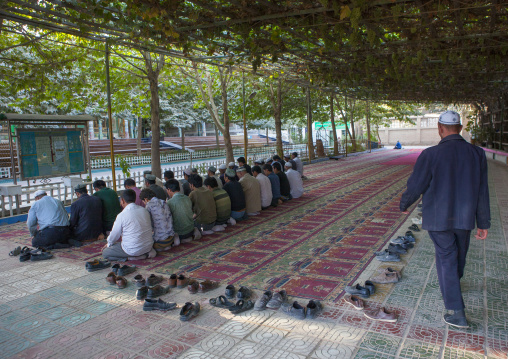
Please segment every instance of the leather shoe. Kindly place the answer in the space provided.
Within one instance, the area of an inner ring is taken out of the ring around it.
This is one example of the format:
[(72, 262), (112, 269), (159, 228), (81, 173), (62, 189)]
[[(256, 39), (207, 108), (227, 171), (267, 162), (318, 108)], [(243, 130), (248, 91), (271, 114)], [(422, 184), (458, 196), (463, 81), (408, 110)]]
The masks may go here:
[(237, 297), (239, 300), (241, 299), (245, 300), (250, 298), (252, 294), (250, 289), (246, 287), (242, 286), (241, 286), (239, 290), (238, 289)]
[(143, 311), (151, 311), (156, 310), (165, 311), (174, 309), (177, 307), (177, 303), (167, 302), (164, 301), (159, 298), (158, 300), (154, 299), (145, 299), (145, 301), (143, 307)]
[(147, 294), (147, 298), (150, 299), (156, 298), (169, 292), (170, 288), (168, 287), (164, 287), (158, 284), (156, 285), (148, 288)]
[(399, 281), (399, 276), (398, 278), (397, 273), (385, 271), (386, 272), (381, 273), (378, 275), (371, 278), (370, 280), (375, 283), (383, 284), (396, 283)]
[(181, 289), (181, 288), (185, 288), (188, 284), (189, 280), (188, 278), (181, 274), (177, 277), (177, 287)]
[(124, 289), (127, 285), (127, 279), (121, 276), (117, 276), (116, 279), (116, 283), (118, 288), (120, 289)]
[(170, 288), (174, 288), (177, 287), (177, 275), (175, 274), (171, 274), (170, 278), (169, 279), (169, 286)]
[(146, 284), (149, 288), (150, 287), (154, 286), (162, 282), (164, 278), (162, 276), (158, 276), (154, 274), (150, 274), (150, 275), (146, 280)]
[(125, 276), (132, 273), (136, 271), (137, 267), (136, 266), (132, 266), (124, 265), (119, 268), (118, 267), (117, 275), (121, 276)]
[(364, 287), (368, 289), (371, 296), (372, 295), (375, 293), (375, 286), (373, 282), (369, 280), (368, 279), (365, 283)]
[(144, 286), (145, 286), (146, 282), (144, 278), (141, 274), (139, 274), (135, 276), (134, 279), (135, 282), (137, 287), (140, 288)]
[(236, 293), (236, 289), (234, 285), (227, 285), (225, 291), (225, 296), (229, 299), (233, 299), (235, 297)]
[(268, 302), (269, 302), (273, 295), (271, 291), (267, 291), (255, 302), (254, 306), (254, 310), (259, 311), (266, 309), (266, 306)]
[(363, 310), (364, 308), (364, 303), (362, 299), (356, 296), (352, 295), (348, 295), (343, 298), (343, 299), (345, 302), (351, 305), (357, 310)]
[(136, 299), (138, 300), (142, 300), (146, 298), (147, 296), (148, 291), (148, 287), (144, 286), (143, 286), (139, 288), (136, 293)]
[(100, 261), (96, 259), (90, 262), (86, 262), (85, 267), (87, 271), (91, 272), (99, 270), (106, 268), (109, 268), (111, 265), (112, 264), (108, 261)]
[(346, 286), (345, 290), (346, 292), (347, 293), (353, 295), (358, 295), (362, 297), (363, 298), (369, 298), (370, 294), (370, 293), (369, 289), (366, 288), (361, 286), (358, 284), (354, 285), (356, 286)]
[(107, 282), (111, 285), (115, 285), (116, 283), (116, 276), (114, 272), (110, 272), (107, 276), (106, 278)]
[(306, 308), (302, 306), (296, 301), (295, 300), (292, 304), (288, 305), (281, 306), (281, 310), (285, 313), (295, 318), (300, 319), (305, 319), (306, 315)]
[(206, 280), (202, 282), (200, 282), (198, 288), (198, 292), (203, 293), (207, 292), (216, 288), (219, 286), (219, 282), (209, 281), (211, 280)]
[(463, 309), (458, 311), (454, 311), (454, 313), (452, 314), (444, 314), (443, 318), (444, 322), (448, 324), (449, 325), (460, 328), (469, 328), (466, 317)]
[(287, 294), (285, 290), (282, 290), (278, 292), (275, 292), (269, 302), (266, 304), (266, 308), (273, 309), (279, 309), (282, 305), (287, 303), (288, 299), (288, 298)]
[(197, 280), (192, 280), (188, 282), (188, 287), (187, 285), (188, 291), (192, 294), (196, 294), (199, 288), (199, 284)]
[(186, 302), (180, 313), (180, 320), (183, 321), (188, 321), (199, 314), (200, 308), (200, 306), (198, 302), (190, 303), (192, 302)]
[(307, 303), (306, 313), (306, 317), (310, 319), (314, 319), (315, 318), (322, 312), (323, 308), (323, 306), (320, 301), (314, 300), (310, 300), (308, 304)]
[(364, 316), (370, 319), (378, 321), (388, 322), (393, 323), (397, 322), (397, 317), (394, 312), (390, 312), (388, 311), (383, 307), (379, 309), (374, 311), (372, 311), (364, 312)]

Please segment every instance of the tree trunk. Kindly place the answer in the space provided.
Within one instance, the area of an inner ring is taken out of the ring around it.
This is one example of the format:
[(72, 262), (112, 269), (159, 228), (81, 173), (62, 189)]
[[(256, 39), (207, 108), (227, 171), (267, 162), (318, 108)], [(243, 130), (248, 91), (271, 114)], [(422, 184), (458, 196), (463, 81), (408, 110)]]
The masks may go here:
[(351, 135), (352, 151), (355, 152), (357, 151), (356, 136), (355, 132), (354, 113), (355, 105), (355, 101), (353, 100), (350, 111), (351, 115), (350, 121)]
[(216, 125), (214, 124), (215, 133), (216, 141), (216, 145), (217, 149), (220, 149), (219, 139), (219, 135), (218, 130)]
[(282, 133), (281, 112), (282, 108), (281, 81), (280, 76), (277, 85), (277, 90), (274, 91), (272, 83), (270, 86), (270, 91), (271, 95), (270, 97), (272, 104), (276, 135), (276, 142), (277, 154), (283, 159), (283, 150)]
[(142, 155), (141, 147), (142, 129), (142, 120), (141, 116), (138, 116), (137, 125), (137, 155), (140, 156)]
[(330, 97), (330, 118), (332, 127), (333, 135), (333, 139), (334, 143), (333, 148), (334, 155), (337, 156), (339, 152), (338, 147), (338, 141), (334, 116), (334, 97), (333, 92)]
[(227, 91), (228, 83), (232, 72), (230, 67), (225, 75), (223, 72), (223, 69), (219, 67), (219, 72), (221, 84), (221, 95), (223, 108), (224, 130), (224, 139), (226, 154), (226, 162), (234, 162), (234, 157), (229, 128), (230, 124), (228, 106), (228, 96)]
[(181, 140), (181, 144), (182, 150), (185, 150), (185, 128), (181, 128), (181, 133), (182, 135)]
[(307, 129), (308, 137), (309, 157), (310, 160), (314, 159), (314, 148), (312, 132), (312, 118), (311, 103), (310, 90), (307, 86), (306, 92), (307, 102)]

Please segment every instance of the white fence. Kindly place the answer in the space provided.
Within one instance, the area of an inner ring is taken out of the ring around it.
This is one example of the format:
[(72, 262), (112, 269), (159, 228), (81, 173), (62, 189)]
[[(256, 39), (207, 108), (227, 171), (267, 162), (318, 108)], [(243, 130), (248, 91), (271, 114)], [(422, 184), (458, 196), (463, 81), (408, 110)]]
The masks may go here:
[[(39, 190), (44, 189), (51, 196), (60, 200), (67, 205), (73, 201), (74, 195), (72, 188), (66, 187), (62, 181), (45, 183), (22, 185), (22, 194), (19, 196), (0, 196), (1, 203), (0, 204), (1, 216), (5, 217), (6, 213), (11, 216), (16, 212), (26, 211), (34, 200), (34, 193)], [(276, 147), (250, 148), (248, 155), (247, 162), (252, 165), (255, 159), (271, 157), (276, 151)], [(116, 179), (117, 191), (124, 190), (123, 184), (126, 178), (130, 178), (134, 179), (138, 186), (143, 186), (143, 172), (131, 171), (130, 176), (128, 177), (123, 174), (118, 174)], [(198, 171), (199, 175), (205, 175), (210, 166), (218, 167), (225, 162), (222, 160), (212, 160), (193, 165)], [(308, 158), (307, 149), (306, 145), (289, 145), (283, 147), (286, 152), (299, 152), (302, 159)], [(179, 165), (175, 166), (167, 165), (162, 165), (162, 173), (167, 170), (173, 171), (176, 178), (183, 178), (183, 172), (189, 165)], [(206, 152), (207, 157), (214, 157), (225, 156), (224, 150), (213, 150), (215, 151), (197, 151), (192, 154), (192, 159), (197, 160), (202, 160), (196, 156), (202, 152)], [(100, 179), (105, 181), (108, 187), (113, 188), (113, 179), (109, 176), (104, 177), (93, 177), (94, 181)], [(92, 182), (83, 182), (88, 185), (89, 193), (93, 193)], [(243, 149), (238, 149), (234, 155), (243, 155)], [(188, 152), (180, 152), (179, 154), (183, 155), (188, 154)], [(190, 160), (190, 158), (182, 158), (177, 160)], [(146, 164), (150, 164), (149, 160)], [(147, 156), (142, 156), (139, 159)]]

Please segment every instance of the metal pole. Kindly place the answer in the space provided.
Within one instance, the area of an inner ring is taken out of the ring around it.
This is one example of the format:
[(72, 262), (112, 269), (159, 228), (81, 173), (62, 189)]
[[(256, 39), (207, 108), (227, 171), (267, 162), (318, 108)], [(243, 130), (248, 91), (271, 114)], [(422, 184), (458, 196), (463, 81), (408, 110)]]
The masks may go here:
[(345, 130), (346, 128), (345, 137), (345, 157), (347, 157), (348, 151), (348, 145), (347, 141), (349, 129), (348, 130), (347, 119), (347, 96), (345, 96), (345, 120), (344, 118), (345, 124)]
[(113, 188), (116, 192), (116, 183), (115, 164), (115, 160), (113, 139), (112, 118), (111, 97), (110, 82), (109, 59), (109, 55), (110, 53), (109, 48), (109, 44), (106, 40), (106, 79), (107, 91), (108, 113), (108, 119), (110, 147), (111, 163), (112, 172)]
[(243, 121), (244, 141), (244, 155), (246, 162), (247, 160), (247, 156), (248, 138), (247, 134), (246, 115), (245, 92), (245, 81), (244, 72), (242, 72), (242, 90), (243, 110)]

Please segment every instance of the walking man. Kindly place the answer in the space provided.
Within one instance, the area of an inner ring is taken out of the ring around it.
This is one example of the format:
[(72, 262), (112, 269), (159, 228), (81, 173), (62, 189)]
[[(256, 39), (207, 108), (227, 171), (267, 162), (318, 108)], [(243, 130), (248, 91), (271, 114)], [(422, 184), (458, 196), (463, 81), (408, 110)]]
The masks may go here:
[(443, 316), (447, 324), (461, 328), (468, 328), (465, 314), (460, 282), (464, 272), (471, 231), (477, 226), (476, 240), (486, 239), (490, 225), (490, 214), (486, 156), (482, 149), (466, 142), (460, 134), (462, 127), (459, 114), (453, 111), (446, 111), (439, 117), (438, 129), (441, 140), (438, 145), (424, 150), (418, 158), (407, 184), (407, 188), (400, 201), (400, 210), (404, 212), (423, 195), (422, 228), (428, 231), (430, 237), (434, 244), (436, 253), (436, 266), (441, 291), (446, 309), (454, 312)]

